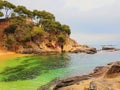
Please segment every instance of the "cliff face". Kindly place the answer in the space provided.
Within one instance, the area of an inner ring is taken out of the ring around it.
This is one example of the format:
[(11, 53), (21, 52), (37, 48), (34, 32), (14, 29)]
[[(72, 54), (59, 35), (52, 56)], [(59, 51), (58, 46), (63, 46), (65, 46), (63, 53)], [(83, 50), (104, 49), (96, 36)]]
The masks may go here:
[[(54, 30), (49, 32), (45, 31), (40, 31), (39, 30), (40, 34), (37, 35), (33, 37), (33, 36), (31, 37), (30, 34), (34, 31), (34, 27), (38, 29), (42, 29), (41, 26), (37, 26), (32, 23), (33, 22), (28, 23), (28, 20), (24, 21), (26, 22), (25, 25), (20, 26), (16, 26), (18, 27), (17, 29), (19, 30), (14, 31), (14, 27), (15, 28), (17, 27), (13, 25), (10, 27), (9, 28), (10, 24), (10, 20), (12, 20), (13, 19), (7, 20), (3, 19), (5, 20), (0, 21), (0, 48), (19, 53), (24, 53), (29, 54), (33, 53), (35, 54), (44, 53), (48, 53), (55, 52), (53, 53), (60, 52), (68, 52), (75, 53), (82, 52), (90, 54), (92, 54), (96, 53), (96, 49), (94, 48), (89, 47), (85, 45), (79, 45), (76, 41), (72, 40), (69, 36), (65, 34), (65, 36), (63, 33), (54, 31)], [(19, 28), (27, 29), (25, 28), (30, 27), (30, 24), (33, 27), (32, 32), (23, 32), (26, 30), (22, 30)], [(61, 37), (60, 38), (60, 42), (58, 37), (62, 35), (62, 40)], [(42, 36), (41, 33), (45, 33)], [(34, 32), (35, 33), (38, 33), (38, 31)], [(27, 39), (23, 41), (24, 38), (25, 38)], [(4, 32), (6, 29), (6, 33)], [(27, 38), (28, 36), (29, 38), (28, 40)], [(29, 34), (26, 33), (31, 33)], [(9, 31), (10, 30), (12, 31)]]
[(9, 25), (9, 21), (8, 21), (5, 19), (0, 19), (0, 49), (5, 49), (4, 44), (4, 32), (3, 34), (4, 29), (8, 27)]
[(53, 52), (54, 53), (59, 52), (57, 53), (66, 52), (77, 53), (81, 52), (85, 53), (92, 54), (96, 53), (96, 49), (94, 48), (89, 47), (85, 45), (78, 45), (75, 41), (68, 37), (65, 44), (64, 44), (62, 49), (61, 46), (56, 42), (58, 41), (53, 41), (49, 42), (46, 38), (43, 42), (35, 43), (37, 42), (28, 42), (24, 44), (24, 47), (23, 45), (19, 45), (17, 50), (16, 51), (16, 52), (23, 53), (30, 53), (28, 54), (32, 53), (36, 53), (34, 54), (41, 53), (52, 53)]

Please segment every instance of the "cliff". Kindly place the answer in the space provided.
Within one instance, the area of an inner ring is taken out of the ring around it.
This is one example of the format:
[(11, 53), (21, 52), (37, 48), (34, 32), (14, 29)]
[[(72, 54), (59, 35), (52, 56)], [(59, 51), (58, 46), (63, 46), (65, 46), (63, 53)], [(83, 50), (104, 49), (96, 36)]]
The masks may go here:
[[(0, 21), (0, 49), (2, 49), (18, 53), (30, 54), (35, 53), (33, 54), (48, 53), (54, 53), (59, 52), (57, 53), (66, 52), (76, 53), (81, 52), (89, 54), (93, 54), (96, 53), (96, 49), (94, 48), (89, 47), (86, 45), (80, 45), (75, 41), (70, 38), (69, 35), (61, 31), (57, 31), (53, 30), (47, 31), (41, 29), (43, 28), (39, 25), (37, 25), (31, 21), (29, 23), (28, 19), (24, 20), (23, 18), (19, 20), (19, 18), (15, 18), (11, 19), (7, 19), (9, 20), (4, 19)], [(24, 24), (19, 23), (19, 22), (24, 21)], [(12, 25), (11, 23), (12, 21)], [(14, 21), (14, 25), (13, 23)]]
[(5, 49), (4, 44), (4, 32), (3, 34), (5, 27), (6, 29), (9, 25), (9, 21), (8, 21), (5, 19), (0, 19), (0, 39), (1, 37), (0, 42), (0, 47), (3, 49)]

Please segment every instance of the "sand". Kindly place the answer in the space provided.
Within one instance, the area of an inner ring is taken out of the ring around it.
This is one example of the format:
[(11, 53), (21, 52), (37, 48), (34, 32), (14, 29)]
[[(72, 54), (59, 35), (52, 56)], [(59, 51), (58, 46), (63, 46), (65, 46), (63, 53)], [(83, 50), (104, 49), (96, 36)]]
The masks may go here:
[(28, 57), (28, 54), (18, 54), (14, 52), (4, 51), (5, 50), (0, 50), (0, 65), (1, 67), (5, 65), (4, 64), (9, 60), (13, 60), (11, 59), (17, 57), (26, 56), (27, 55)]
[(105, 78), (96, 78), (88, 80), (84, 80), (80, 82), (70, 86), (64, 87), (57, 90), (88, 90), (89, 86), (91, 81), (95, 81), (94, 82), (97, 86), (97, 90), (120, 90), (120, 77), (115, 77), (117, 78), (109, 78), (111, 79)]

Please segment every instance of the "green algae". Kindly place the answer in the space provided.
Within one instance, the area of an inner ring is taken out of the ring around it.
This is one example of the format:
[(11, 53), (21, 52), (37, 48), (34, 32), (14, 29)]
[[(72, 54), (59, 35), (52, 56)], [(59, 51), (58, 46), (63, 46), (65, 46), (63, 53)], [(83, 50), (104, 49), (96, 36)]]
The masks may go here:
[(13, 59), (8, 61), (5, 66), (0, 73), (0, 90), (31, 90), (35, 90), (41, 86), (46, 84), (58, 77), (60, 77), (65, 73), (67, 69), (66, 67), (69, 62), (69, 56), (61, 54), (58, 54), (54, 55), (41, 55), (43, 56), (38, 55), (26, 56), (21, 57), (17, 57)]

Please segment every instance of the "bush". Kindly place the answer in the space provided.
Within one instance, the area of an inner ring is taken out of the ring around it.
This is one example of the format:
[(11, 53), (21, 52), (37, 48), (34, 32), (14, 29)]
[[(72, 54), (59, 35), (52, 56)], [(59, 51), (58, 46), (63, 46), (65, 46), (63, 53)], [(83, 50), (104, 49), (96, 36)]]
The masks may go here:
[(71, 31), (69, 26), (67, 25), (62, 25), (62, 31), (69, 35), (71, 34)]
[(50, 43), (52, 41), (56, 41), (56, 36), (54, 35), (50, 35), (49, 38)]
[(6, 34), (14, 34), (17, 27), (15, 25), (11, 25), (5, 29), (4, 32)]
[(44, 35), (45, 33), (44, 29), (40, 27), (35, 26), (33, 29), (33, 31), (31, 33), (33, 37), (37, 35)]
[(58, 37), (58, 42), (61, 43), (65, 43), (66, 39), (65, 35), (64, 34), (60, 34)]
[(13, 45), (17, 42), (16, 41), (15, 37), (11, 35), (12, 36), (8, 36), (5, 41), (5, 43), (6, 47), (10, 50), (13, 49)]
[(14, 43), (15, 41), (16, 43), (16, 40), (14, 36), (8, 36), (7, 41), (6, 39), (6, 43), (10, 45)]

